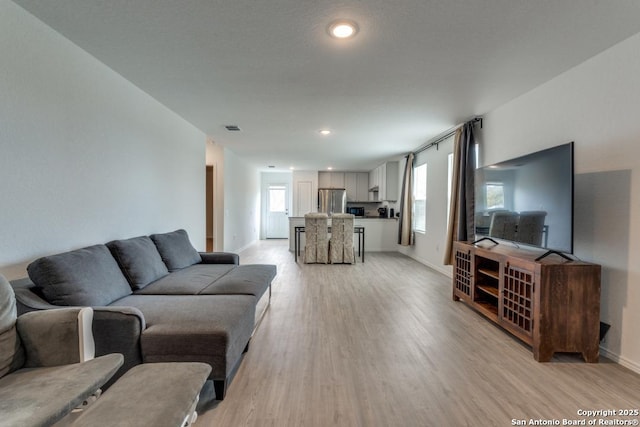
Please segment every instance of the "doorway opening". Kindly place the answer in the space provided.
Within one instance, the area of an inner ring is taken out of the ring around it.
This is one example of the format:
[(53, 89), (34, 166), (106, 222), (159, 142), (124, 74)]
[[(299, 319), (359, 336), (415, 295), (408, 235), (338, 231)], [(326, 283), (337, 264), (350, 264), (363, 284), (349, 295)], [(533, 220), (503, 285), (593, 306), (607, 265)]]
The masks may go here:
[(206, 206), (206, 252), (213, 252), (215, 247), (215, 211), (214, 207), (215, 193), (215, 173), (214, 166), (206, 166), (206, 183), (205, 188), (206, 194), (206, 198), (205, 202)]

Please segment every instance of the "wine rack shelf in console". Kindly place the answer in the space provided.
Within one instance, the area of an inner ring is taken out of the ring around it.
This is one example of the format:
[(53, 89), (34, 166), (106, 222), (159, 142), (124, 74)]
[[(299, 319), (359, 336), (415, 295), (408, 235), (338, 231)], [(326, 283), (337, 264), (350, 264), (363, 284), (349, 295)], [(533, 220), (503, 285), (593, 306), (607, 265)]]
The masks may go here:
[(535, 259), (541, 254), (537, 251), (518, 249), (501, 245), (483, 247), (464, 242), (454, 242), (453, 301), (462, 301), (507, 331), (532, 347), (535, 360), (542, 362), (549, 362), (555, 353), (581, 353), (586, 362), (597, 362), (599, 357), (599, 323), (601, 266), (579, 261), (569, 261), (557, 255), (552, 254), (540, 260)]

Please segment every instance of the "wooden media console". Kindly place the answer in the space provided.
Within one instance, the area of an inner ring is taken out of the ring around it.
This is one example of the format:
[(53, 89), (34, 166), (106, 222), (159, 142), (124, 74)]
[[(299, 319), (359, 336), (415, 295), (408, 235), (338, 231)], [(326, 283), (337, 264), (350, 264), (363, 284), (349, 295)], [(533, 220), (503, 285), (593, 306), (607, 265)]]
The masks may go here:
[(571, 260), (553, 253), (541, 259), (539, 251), (519, 249), (503, 245), (481, 246), (463, 242), (454, 242), (453, 301), (461, 300), (510, 333), (531, 346), (535, 360), (548, 363), (556, 352), (569, 353), (581, 353), (586, 362), (598, 362), (599, 348), (600, 281), (601, 267), (595, 264)]

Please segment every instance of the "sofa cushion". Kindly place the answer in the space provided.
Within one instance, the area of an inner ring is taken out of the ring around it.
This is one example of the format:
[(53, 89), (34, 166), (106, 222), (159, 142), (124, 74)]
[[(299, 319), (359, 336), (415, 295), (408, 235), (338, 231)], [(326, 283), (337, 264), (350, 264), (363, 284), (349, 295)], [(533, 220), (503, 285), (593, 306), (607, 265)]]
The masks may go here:
[(210, 379), (219, 380), (226, 379), (239, 360), (251, 336), (254, 327), (256, 298), (249, 295), (130, 295), (113, 303), (119, 306), (130, 306), (138, 308), (144, 315), (147, 327), (142, 334), (140, 342), (144, 363), (193, 361), (208, 363), (212, 368)]
[(128, 281), (133, 290), (141, 289), (152, 282), (167, 275), (168, 271), (153, 241), (148, 236), (142, 236), (123, 240), (117, 240), (107, 243), (107, 246), (110, 250)]
[(197, 295), (216, 281), (223, 277), (231, 271), (238, 267), (233, 264), (197, 264), (174, 272), (152, 283), (144, 288), (133, 292), (137, 295), (139, 294), (148, 295)]
[(265, 292), (276, 275), (277, 270), (275, 265), (261, 264), (248, 264), (246, 265), (241, 265), (232, 270), (227, 274), (223, 276), (201, 291), (200, 294), (205, 295), (242, 294), (248, 295), (252, 295), (259, 299)]
[(182, 229), (167, 233), (150, 235), (151, 240), (154, 242), (161, 257), (170, 272), (184, 268), (201, 262), (200, 254), (197, 251), (191, 244), (187, 232)]
[(29, 276), (36, 286), (40, 288), (47, 301), (52, 304), (70, 306), (103, 306), (132, 293), (130, 286), (108, 248), (104, 245), (95, 245), (73, 251), (40, 258), (30, 264), (27, 268)]

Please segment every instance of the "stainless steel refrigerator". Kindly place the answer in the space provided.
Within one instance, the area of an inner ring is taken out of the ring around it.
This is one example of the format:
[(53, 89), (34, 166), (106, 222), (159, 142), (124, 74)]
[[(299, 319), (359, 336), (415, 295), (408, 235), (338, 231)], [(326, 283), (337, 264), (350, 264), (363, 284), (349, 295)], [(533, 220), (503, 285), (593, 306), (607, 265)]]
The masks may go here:
[(321, 189), (318, 190), (318, 212), (325, 213), (331, 215), (334, 213), (346, 213), (346, 189)]

